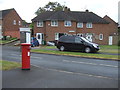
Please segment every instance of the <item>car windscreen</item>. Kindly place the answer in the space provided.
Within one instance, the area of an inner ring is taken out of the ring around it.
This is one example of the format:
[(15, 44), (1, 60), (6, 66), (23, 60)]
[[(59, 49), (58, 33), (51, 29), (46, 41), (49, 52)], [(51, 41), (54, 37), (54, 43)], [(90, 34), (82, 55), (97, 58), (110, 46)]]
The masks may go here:
[(86, 42), (90, 43), (90, 41), (83, 37), (80, 38)]

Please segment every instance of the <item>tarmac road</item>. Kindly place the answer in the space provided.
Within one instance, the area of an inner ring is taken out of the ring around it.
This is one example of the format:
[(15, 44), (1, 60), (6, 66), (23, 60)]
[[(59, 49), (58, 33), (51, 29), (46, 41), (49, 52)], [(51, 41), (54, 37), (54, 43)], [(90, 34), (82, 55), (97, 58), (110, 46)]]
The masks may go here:
[[(106, 60), (92, 59), (86, 58), (82, 58), (65, 56), (61, 56), (44, 54), (40, 54), (32, 53), (31, 56), (31, 70), (29, 71), (22, 71), (20, 68), (18, 69), (7, 71), (3, 71), (3, 88), (118, 88), (118, 61)], [(3, 46), (3, 48), (2, 59), (5, 60), (21, 62), (21, 53), (19, 49), (19, 47), (7, 46)]]

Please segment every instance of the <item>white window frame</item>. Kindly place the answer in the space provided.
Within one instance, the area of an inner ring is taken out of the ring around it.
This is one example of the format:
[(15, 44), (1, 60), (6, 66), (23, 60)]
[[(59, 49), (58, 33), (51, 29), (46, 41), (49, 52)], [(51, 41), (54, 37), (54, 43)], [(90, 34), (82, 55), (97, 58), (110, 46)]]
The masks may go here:
[(21, 21), (17, 22), (20, 24), (18, 25), (21, 25)]
[(37, 27), (43, 27), (43, 21), (37, 21)]
[(2, 25), (0, 23), (0, 30), (2, 30)]
[(16, 20), (13, 20), (13, 25), (16, 25)]
[(55, 33), (55, 40), (59, 40), (59, 33)]
[(87, 22), (89, 23), (86, 23), (86, 28), (93, 28), (93, 26), (91, 22)]
[(103, 34), (99, 34), (99, 40), (103, 40)]
[(69, 27), (73, 26), (72, 25), (72, 22), (70, 21), (64, 21), (64, 26)]
[(77, 28), (83, 28), (83, 23), (79, 22), (77, 24)]
[(52, 20), (51, 22), (51, 26), (58, 26), (58, 21), (56, 20)]

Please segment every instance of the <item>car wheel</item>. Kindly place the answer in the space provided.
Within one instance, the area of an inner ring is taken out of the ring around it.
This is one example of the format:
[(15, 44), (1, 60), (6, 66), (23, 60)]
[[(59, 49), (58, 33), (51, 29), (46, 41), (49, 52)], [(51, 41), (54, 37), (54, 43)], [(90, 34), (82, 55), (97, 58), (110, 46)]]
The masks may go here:
[(90, 53), (91, 52), (91, 48), (90, 47), (86, 47), (85, 50), (86, 53)]
[(65, 47), (64, 46), (60, 46), (60, 51), (64, 51), (65, 49)]

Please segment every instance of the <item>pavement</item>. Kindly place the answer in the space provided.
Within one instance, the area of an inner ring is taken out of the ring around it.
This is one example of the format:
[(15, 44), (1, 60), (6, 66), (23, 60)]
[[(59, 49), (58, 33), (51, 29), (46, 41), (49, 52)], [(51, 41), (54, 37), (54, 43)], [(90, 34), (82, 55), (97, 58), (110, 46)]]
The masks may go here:
[[(2, 81), (3, 88), (108, 88), (108, 87), (111, 88), (117, 88), (117, 83), (116, 86), (112, 85), (110, 85), (112, 81), (110, 80), (111, 81), (105, 80), (103, 77), (102, 81), (107, 85), (103, 85), (103, 83), (99, 82), (99, 79), (97, 78), (95, 79), (94, 77), (90, 78), (85, 76), (86, 75), (80, 75), (78, 78), (78, 75), (73, 73), (67, 72), (66, 73), (61, 71), (59, 71), (43, 68), (32, 66), (32, 69), (30, 70), (21, 70), (20, 68), (7, 71), (3, 71), (3, 81), (2, 79), (3, 83)], [(89, 81), (87, 80), (91, 81), (92, 82), (91, 83), (86, 81)], [(93, 79), (94, 81), (93, 83), (92, 81)], [(100, 89), (102, 90), (104, 89)]]

